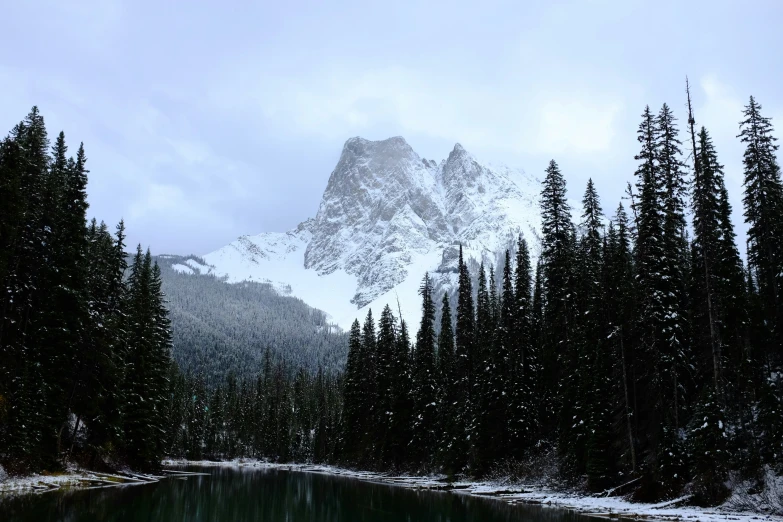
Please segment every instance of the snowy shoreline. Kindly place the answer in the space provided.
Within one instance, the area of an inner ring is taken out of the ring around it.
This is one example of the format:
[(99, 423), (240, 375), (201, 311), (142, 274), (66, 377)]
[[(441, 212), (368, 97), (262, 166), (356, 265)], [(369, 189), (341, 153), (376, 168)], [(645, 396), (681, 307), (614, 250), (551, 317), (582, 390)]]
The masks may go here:
[(605, 518), (648, 519), (673, 521), (686, 520), (711, 522), (724, 521), (783, 521), (783, 517), (755, 512), (734, 510), (727, 507), (700, 508), (695, 506), (679, 506), (687, 497), (655, 504), (635, 503), (616, 497), (593, 497), (575, 493), (553, 491), (539, 486), (501, 481), (462, 481), (446, 482), (444, 476), (413, 476), (353, 470), (331, 466), (308, 464), (280, 464), (244, 459), (237, 459), (223, 462), (207, 461), (163, 460), (164, 466), (244, 467), (248, 468), (273, 469), (340, 476), (366, 481), (414, 489), (449, 492), (499, 500), (511, 504), (536, 505), (570, 510), (585, 515)]
[(74, 467), (68, 469), (64, 472), (53, 474), (36, 474), (21, 476), (8, 476), (0, 473), (0, 498), (7, 495), (37, 493), (41, 493), (62, 490), (73, 490), (94, 489), (155, 483), (169, 475), (192, 475), (192, 473), (185, 473), (174, 471), (168, 471), (160, 475), (143, 474), (127, 470), (117, 471), (113, 473), (91, 471)]
[(511, 504), (524, 504), (565, 509), (589, 516), (677, 521), (687, 520), (713, 522), (730, 520), (743, 522), (758, 521), (783, 521), (783, 517), (748, 511), (739, 511), (723, 506), (711, 508), (701, 508), (693, 506), (680, 506), (687, 498), (655, 504), (635, 503), (616, 497), (593, 497), (571, 492), (554, 491), (540, 486), (502, 481), (461, 481), (447, 482), (443, 476), (413, 476), (354, 470), (331, 466), (307, 464), (281, 464), (245, 459), (237, 459), (229, 461), (195, 461), (167, 459), (163, 461), (164, 470), (162, 475), (145, 475), (127, 471), (112, 473), (93, 472), (88, 470), (72, 469), (57, 475), (36, 474), (23, 477), (0, 477), (0, 496), (12, 494), (35, 493), (73, 489), (90, 489), (145, 484), (156, 482), (168, 475), (177, 475), (185, 473), (165, 468), (185, 466), (220, 467), (235, 467), (261, 469), (272, 469), (339, 476), (411, 489), (447, 492), (494, 499)]

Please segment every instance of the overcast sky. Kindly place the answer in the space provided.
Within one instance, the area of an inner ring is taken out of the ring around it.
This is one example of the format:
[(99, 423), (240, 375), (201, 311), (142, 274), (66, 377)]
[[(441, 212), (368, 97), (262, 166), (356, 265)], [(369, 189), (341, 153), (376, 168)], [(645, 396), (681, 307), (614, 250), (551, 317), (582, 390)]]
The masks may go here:
[(63, 128), (72, 151), (84, 140), (90, 172), (90, 214), (113, 223), (125, 217), (131, 242), (151, 246), (155, 253), (207, 253), (243, 234), (287, 230), (314, 214), (345, 139), (359, 135), (373, 140), (402, 134), (421, 156), (440, 161), (457, 141), (481, 160), (518, 166), (540, 178), (550, 158), (555, 158), (566, 175), (570, 196), (579, 201), (588, 177), (593, 176), (607, 214), (612, 214), (635, 169), (635, 134), (645, 103), (656, 111), (667, 101), (685, 125), (685, 75), (691, 78), (697, 121), (710, 129), (726, 171), (737, 223), (741, 223), (742, 148), (736, 138), (742, 107), (753, 93), (783, 137), (783, 3), (779, 1), (604, 1), (542, 2), (303, 1), (28, 0), (5, 3), (0, 10), (0, 129), (4, 134), (38, 104), (52, 135)]

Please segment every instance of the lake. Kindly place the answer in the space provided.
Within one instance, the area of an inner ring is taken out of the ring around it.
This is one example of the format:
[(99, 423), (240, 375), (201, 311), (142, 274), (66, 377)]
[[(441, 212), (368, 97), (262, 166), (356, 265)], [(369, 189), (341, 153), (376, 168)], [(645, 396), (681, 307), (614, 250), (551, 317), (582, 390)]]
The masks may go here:
[(168, 477), (157, 483), (85, 490), (60, 491), (0, 498), (0, 522), (227, 522), (404, 522), (502, 522), (511, 521), (586, 522), (588, 517), (563, 510), (530, 506), (511, 506), (499, 501), (447, 492), (418, 491), (390, 485), (371, 483), (349, 478), (275, 469), (229, 468), (220, 467), (192, 468), (188, 471), (202, 471), (209, 476)]

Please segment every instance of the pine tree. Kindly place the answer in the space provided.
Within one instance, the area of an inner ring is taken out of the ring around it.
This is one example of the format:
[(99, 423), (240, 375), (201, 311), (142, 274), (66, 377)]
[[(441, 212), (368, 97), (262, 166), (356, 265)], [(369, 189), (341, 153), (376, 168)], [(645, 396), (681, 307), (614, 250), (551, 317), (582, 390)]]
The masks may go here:
[(514, 352), (517, 301), (513, 281), (510, 250), (506, 250), (502, 275), (502, 289), (499, 306), (499, 315), (497, 322), (496, 348), (494, 355), (494, 367), (493, 378), (494, 384), (491, 389), (497, 398), (500, 406), (497, 410), (499, 414), (495, 420), (498, 444), (496, 448), (496, 459), (508, 456), (512, 437), (512, 425), (511, 418), (515, 412), (514, 393), (514, 388), (517, 384), (516, 372), (520, 366), (519, 361)]
[(670, 411), (673, 418), (673, 431), (678, 431), (680, 427), (679, 416), (683, 407), (682, 392), (682, 373), (689, 349), (685, 326), (686, 309), (683, 305), (686, 298), (685, 293), (687, 247), (687, 241), (684, 236), (685, 224), (684, 214), (687, 185), (685, 178), (676, 121), (668, 106), (664, 104), (657, 118), (659, 165), (665, 186), (664, 205), (664, 271), (661, 283), (664, 310), (662, 331), (664, 336), (661, 355), (672, 391), (669, 393)]
[[(583, 235), (578, 246), (576, 276), (578, 288), (574, 301), (579, 313), (575, 320), (577, 339), (569, 368), (571, 384), (567, 400), (570, 410), (570, 428), (566, 432), (569, 457), (574, 462), (575, 471), (581, 472), (587, 463), (587, 444), (590, 431), (595, 434), (600, 430), (605, 430), (607, 426), (596, 426), (596, 423), (607, 421), (605, 403), (608, 399), (607, 387), (591, 382), (593, 378), (602, 379), (606, 377), (606, 373), (599, 375), (592, 365), (602, 363), (606, 357), (602, 344), (606, 336), (603, 319), (603, 297), (601, 293), (602, 249), (602, 210), (593, 182), (590, 178), (583, 199), (583, 208), (581, 228)], [(595, 450), (596, 442), (592, 441), (593, 455), (599, 454)], [(590, 476), (594, 483), (596, 477)]]
[(375, 447), (377, 442), (374, 438), (374, 429), (377, 411), (377, 339), (372, 310), (368, 311), (362, 331), (359, 383), (360, 382), (361, 423), (357, 427), (362, 435), (360, 446), (361, 450), (362, 462), (365, 466), (371, 465), (371, 460), (375, 452)]
[(571, 444), (573, 455), (579, 470), (583, 461), (587, 472), (589, 486), (594, 490), (602, 490), (612, 481), (612, 460), (610, 456), (612, 408), (611, 358), (605, 341), (611, 331), (606, 319), (607, 296), (603, 295), (604, 243), (601, 234), (603, 216), (600, 202), (593, 183), (590, 178), (583, 198), (582, 233), (578, 254), (578, 270), (579, 290), (577, 294), (579, 314), (577, 324), (579, 335), (577, 370), (577, 389), (581, 391), (573, 400), (572, 411), (574, 415)]
[(552, 435), (547, 430), (552, 424), (551, 419), (555, 414), (552, 401), (544, 400), (551, 391), (545, 389), (547, 379), (544, 373), (544, 363), (545, 355), (543, 347), (544, 330), (545, 322), (544, 316), (545, 302), (543, 268), (541, 258), (539, 258), (536, 267), (531, 308), (531, 338), (530, 345), (537, 348), (538, 355), (534, 372), (536, 376), (535, 386), (532, 391), (537, 400), (537, 410), (534, 418), (539, 419), (536, 434), (544, 440)]
[(328, 461), (330, 457), (329, 442), (331, 421), (327, 394), (328, 392), (323, 367), (319, 367), (318, 372), (316, 377), (314, 393), (317, 398), (317, 420), (313, 443), (313, 462), (318, 463), (324, 463)]
[[(343, 420), (343, 454), (348, 463), (353, 463), (360, 456), (360, 448), (362, 417), (366, 413), (362, 411), (361, 396), (363, 392), (361, 386), (362, 354), (361, 328), (358, 319), (353, 322), (349, 335), (349, 346), (345, 371), (343, 391), (344, 395)], [(269, 363), (269, 354), (267, 350), (267, 367)]]
[(379, 329), (377, 343), (377, 361), (376, 365), (377, 371), (377, 415), (374, 425), (374, 439), (379, 443), (378, 452), (376, 456), (379, 461), (388, 463), (387, 450), (388, 443), (386, 439), (389, 433), (390, 423), (390, 417), (393, 411), (393, 391), (391, 369), (394, 359), (397, 340), (396, 336), (395, 319), (390, 308), (387, 304), (383, 310), (379, 322)]
[(448, 294), (444, 293), (441, 310), (441, 321), (438, 339), (438, 396), (439, 430), (437, 462), (443, 467), (447, 474), (453, 474), (463, 457), (454, 453), (454, 448), (459, 446), (460, 435), (458, 429), (459, 410), (461, 406), (458, 402), (459, 393), (456, 387), (456, 357), (454, 343), (454, 331), (452, 325), (452, 317)]
[(494, 279), (494, 270), (490, 270), (489, 290), (485, 282), (483, 264), (480, 268), (477, 301), (477, 330), (476, 346), (480, 348), (481, 364), (475, 369), (478, 381), (479, 409), (476, 416), (475, 472), (479, 474), (485, 473), (502, 457), (506, 455), (509, 436), (508, 415), (510, 407), (510, 389), (508, 383), (509, 348), (513, 325), (512, 316), (514, 297), (511, 277), (510, 254), (506, 251), (503, 281), (503, 296), (505, 300), (499, 307), (496, 303), (496, 285)]
[(457, 402), (459, 406), (459, 416), (456, 422), (456, 433), (452, 436), (453, 444), (453, 455), (459, 456), (462, 460), (452, 463), (455, 470), (463, 468), (468, 462), (467, 456), (469, 447), (469, 442), (472, 432), (472, 421), (474, 406), (473, 401), (477, 399), (474, 395), (474, 380), (473, 369), (475, 362), (475, 315), (471, 277), (467, 266), (463, 258), (462, 246), (460, 246), (459, 257), (458, 300), (457, 304), (455, 338), (455, 375), (454, 380), (457, 393)]
[(604, 255), (605, 315), (608, 330), (607, 341), (611, 350), (611, 357), (614, 362), (611, 371), (614, 383), (612, 388), (615, 405), (614, 420), (616, 428), (615, 444), (620, 450), (623, 467), (634, 473), (637, 467), (637, 420), (635, 413), (637, 381), (633, 337), (632, 338), (635, 306), (634, 268), (629, 233), (628, 217), (622, 204), (620, 203), (607, 233), (606, 250)]
[(574, 337), (573, 301), (576, 293), (573, 274), (574, 236), (566, 194), (566, 181), (553, 159), (547, 168), (541, 199), (542, 223), (542, 252), (541, 257), (544, 298), (545, 304), (542, 334), (543, 364), (542, 384), (541, 389), (547, 394), (540, 399), (550, 404), (545, 407), (551, 412), (541, 417), (547, 424), (544, 428), (546, 432), (553, 433), (556, 427), (554, 423), (559, 418), (559, 449), (562, 456), (562, 470), (569, 474), (577, 472), (578, 464), (575, 460), (574, 445), (584, 422), (572, 409), (570, 401), (579, 395), (578, 365), (578, 349)]
[[(14, 249), (9, 257), (3, 298), (3, 323), (0, 332), (5, 360), (9, 360), (8, 417), (5, 441), (9, 456), (13, 459), (26, 462), (32, 469), (44, 464), (52, 464), (52, 455), (41, 450), (43, 445), (50, 447), (58, 428), (47, 415), (47, 389), (44, 366), (49, 370), (41, 344), (40, 333), (35, 324), (40, 314), (39, 304), (45, 290), (46, 260), (49, 256), (44, 225), (46, 210), (46, 184), (49, 161), (47, 151), (49, 143), (44, 121), (37, 108), (33, 107), (26, 119), (14, 128), (10, 137), (16, 144), (8, 154), (16, 167), (12, 174), (11, 183), (18, 183), (18, 221), (9, 221), (17, 230), (13, 243)], [(40, 260), (34, 264), (29, 260)], [(13, 220), (13, 214), (7, 218)]]
[(710, 506), (718, 504), (725, 500), (729, 493), (728, 489), (725, 484), (728, 477), (727, 465), (730, 460), (727, 449), (727, 443), (726, 420), (723, 409), (718, 400), (718, 391), (712, 386), (706, 386), (702, 393), (702, 398), (698, 405), (689, 425), (688, 439), (693, 488), (697, 503)]
[(409, 449), (412, 435), (411, 430), (413, 423), (413, 412), (414, 408), (412, 392), (412, 374), (409, 337), (405, 321), (401, 320), (396, 342), (391, 374), (392, 393), (393, 405), (388, 440), (387, 454), (392, 466), (399, 467), (410, 461)]
[(414, 462), (425, 465), (429, 464), (432, 449), (437, 438), (435, 432), (438, 416), (436, 399), (437, 383), (435, 360), (435, 308), (432, 297), (432, 281), (426, 273), (419, 291), (422, 298), (422, 318), (419, 330), (417, 334), (414, 356), (413, 378), (414, 400), (414, 415), (413, 430), (411, 446)]
[(658, 162), (660, 144), (657, 139), (659, 132), (656, 120), (647, 106), (637, 134), (642, 149), (636, 158), (640, 163), (636, 172), (640, 197), (635, 210), (638, 216), (637, 239), (635, 250), (638, 288), (638, 304), (636, 332), (639, 345), (635, 355), (637, 382), (637, 432), (639, 436), (639, 462), (648, 481), (648, 496), (655, 497), (661, 495), (656, 489), (658, 467), (657, 460), (663, 442), (666, 425), (671, 434), (674, 423), (671, 401), (666, 398), (672, 397), (671, 360), (665, 360), (664, 316), (668, 313), (664, 293), (669, 289), (663, 278), (668, 276), (670, 267), (666, 264), (664, 223), (666, 219), (666, 210), (664, 203), (668, 193), (666, 183)]
[[(154, 449), (156, 457), (154, 461), (157, 466), (163, 455), (164, 449), (162, 444), (166, 421), (165, 414), (167, 398), (166, 393), (169, 387), (168, 376), (168, 369), (171, 364), (172, 337), (171, 330), (171, 323), (166, 305), (166, 298), (162, 289), (161, 272), (156, 261), (152, 267), (150, 287), (150, 304), (152, 331), (152, 341), (149, 374), (150, 391), (147, 400), (152, 403), (154, 410), (148, 433), (160, 434), (155, 441)], [(149, 249), (145, 259), (150, 257)]]
[(129, 318), (128, 352), (124, 363), (126, 368), (124, 387), (124, 394), (126, 402), (123, 406), (124, 430), (124, 440), (128, 461), (134, 466), (145, 467), (151, 465), (154, 455), (154, 443), (148, 436), (147, 428), (153, 421), (153, 404), (146, 400), (150, 392), (148, 377), (152, 347), (152, 336), (149, 322), (151, 318), (150, 302), (151, 288), (151, 261), (144, 257), (140, 244), (130, 268), (128, 302), (127, 306)]
[(589, 429), (586, 435), (585, 450), (586, 463), (585, 468), (588, 479), (588, 485), (592, 491), (602, 491), (614, 482), (615, 460), (612, 454), (612, 369), (609, 349), (605, 343), (597, 343), (595, 352), (592, 356), (591, 364), (592, 374), (590, 381)]
[(783, 278), (780, 268), (783, 264), (783, 200), (783, 184), (776, 156), (777, 147), (770, 118), (761, 116), (761, 106), (751, 96), (749, 103), (745, 108), (739, 137), (746, 146), (743, 160), (745, 173), (744, 217), (748, 227), (748, 263), (751, 269), (757, 273), (758, 292), (762, 300), (765, 318), (762, 350), (767, 358), (775, 365), (779, 365), (783, 359), (781, 348), (783, 344), (783, 314), (782, 292)]
[[(510, 437), (510, 454), (517, 459), (521, 458), (538, 431), (538, 422), (536, 402), (537, 373), (538, 361), (536, 346), (533, 340), (533, 314), (531, 269), (528, 245), (521, 233), (518, 238), (516, 254), (516, 263), (514, 275), (514, 296), (515, 302), (512, 308), (512, 330), (510, 352), (509, 388), (511, 395), (508, 418)], [(504, 297), (504, 306), (507, 301)]]

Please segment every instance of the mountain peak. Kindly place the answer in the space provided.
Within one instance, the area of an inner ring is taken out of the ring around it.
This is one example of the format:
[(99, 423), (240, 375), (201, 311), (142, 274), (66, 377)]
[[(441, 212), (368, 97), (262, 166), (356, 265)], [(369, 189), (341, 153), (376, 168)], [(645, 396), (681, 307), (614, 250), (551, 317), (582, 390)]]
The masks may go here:
[[(478, 160), (457, 142), (446, 159), (439, 163), (420, 157), (401, 136), (374, 141), (359, 137), (349, 138), (327, 184), (315, 218), (304, 222), (294, 231), (283, 235), (264, 234), (247, 238), (257, 246), (240, 244), (227, 250), (229, 254), (247, 259), (248, 272), (290, 286), (293, 293), (312, 305), (339, 315), (338, 322), (347, 328), (359, 308), (395, 300), (398, 291), (406, 308), (418, 310), (418, 287), (423, 271), (430, 270), (445, 290), (451, 287), (456, 256), (454, 244), (465, 244), (466, 258), (491, 262), (509, 247), (509, 238), (523, 231), (532, 244), (538, 217), (538, 188), (507, 168), (495, 168)], [(216, 268), (216, 273), (230, 273), (234, 281), (248, 279), (234, 266), (243, 266), (231, 259), (214, 256), (226, 269)], [(288, 275), (296, 266), (302, 272)]]
[(369, 140), (359, 136), (358, 136), (347, 139), (342, 150), (351, 150), (357, 152), (364, 152), (369, 150), (382, 149), (407, 149), (412, 151), (411, 147), (402, 136), (396, 136), (381, 140)]

